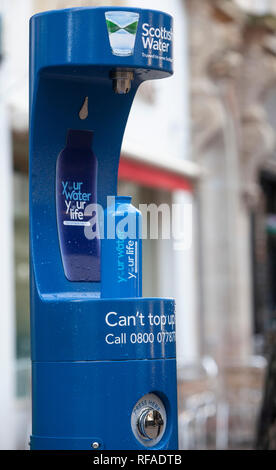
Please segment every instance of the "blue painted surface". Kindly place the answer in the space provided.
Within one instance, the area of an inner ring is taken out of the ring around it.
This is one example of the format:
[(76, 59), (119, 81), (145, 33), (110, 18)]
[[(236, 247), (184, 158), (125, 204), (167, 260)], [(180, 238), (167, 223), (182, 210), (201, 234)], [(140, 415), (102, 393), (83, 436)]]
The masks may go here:
[[(70, 282), (64, 273), (58, 235), (55, 186), (57, 157), (64, 146), (68, 129), (94, 131), (93, 149), (98, 161), (97, 202), (105, 208), (107, 196), (117, 195), (117, 177), (122, 139), (132, 103), (139, 85), (145, 80), (169, 76), (172, 72), (172, 44), (168, 44), (168, 53), (145, 55), (142, 38), (143, 31), (171, 31), (172, 18), (160, 12), (137, 9), (139, 21), (134, 52), (130, 57), (118, 57), (112, 53), (105, 18), (105, 11), (127, 10), (119, 8), (78, 8), (44, 13), (32, 18), (30, 24), (30, 232), (31, 322), (33, 373), (33, 424), (32, 449), (88, 449), (96, 438), (105, 449), (142, 449), (131, 430), (130, 421), (131, 408), (143, 394), (156, 392), (164, 401), (169, 418), (169, 427), (159, 446), (170, 449), (176, 448), (177, 442), (174, 301), (170, 299), (143, 299), (138, 297), (125, 299), (101, 299), (101, 282)], [(115, 95), (109, 73), (118, 66), (135, 68), (135, 75), (131, 92), (126, 95)], [(78, 117), (84, 98), (89, 97), (89, 117), (82, 122)], [(110, 426), (103, 427), (104, 419), (111, 419)], [(115, 431), (113, 422), (118, 425)]]
[[(150, 391), (158, 394), (166, 406), (168, 425), (162, 441), (157, 445), (155, 449), (177, 449), (177, 431), (174, 425), (177, 421), (176, 394), (176, 387), (172, 382), (172, 378), (176, 372), (175, 359), (170, 360), (143, 361), (63, 363), (33, 363), (33, 378), (37, 384), (37, 392), (33, 399), (33, 407), (34, 415), (33, 426), (32, 447), (41, 449), (56, 448), (63, 450), (72, 449), (89, 450), (95, 439), (102, 443), (102, 449), (111, 450), (145, 449), (136, 439), (130, 428), (130, 418), (132, 410), (138, 400)], [(54, 435), (61, 439), (53, 439)]]
[[(31, 325), (32, 331), (32, 360), (37, 361), (89, 361), (106, 360), (175, 358), (175, 343), (171, 341), (175, 332), (174, 315), (174, 301), (169, 299), (149, 299), (143, 298), (125, 299), (88, 300), (79, 296), (73, 300), (62, 296), (58, 298), (49, 298), (41, 300), (37, 297), (33, 297)], [(112, 334), (117, 337), (123, 333), (127, 333), (128, 339), (133, 334), (153, 333), (156, 340), (153, 345), (149, 342), (145, 344), (133, 343), (114, 345), (107, 344), (105, 340), (107, 335)], [(130, 327), (108, 326), (120, 322), (120, 317), (130, 318)], [(155, 326), (149, 315), (160, 319), (160, 324)], [(145, 327), (141, 324), (140, 315), (144, 316)], [(106, 323), (106, 316), (110, 313), (114, 314), (109, 316)], [(133, 317), (135, 317), (136, 326), (134, 322)], [(161, 336), (165, 336), (163, 342)]]

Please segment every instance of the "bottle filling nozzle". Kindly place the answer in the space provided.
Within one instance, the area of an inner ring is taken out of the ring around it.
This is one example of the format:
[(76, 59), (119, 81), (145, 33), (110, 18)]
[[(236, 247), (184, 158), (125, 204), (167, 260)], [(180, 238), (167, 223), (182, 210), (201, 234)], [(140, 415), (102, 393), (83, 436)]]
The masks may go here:
[(134, 78), (134, 74), (133, 70), (125, 68), (117, 68), (111, 72), (111, 78), (113, 81), (113, 88), (115, 93), (118, 94), (128, 94), (131, 88), (131, 82), (132, 82)]

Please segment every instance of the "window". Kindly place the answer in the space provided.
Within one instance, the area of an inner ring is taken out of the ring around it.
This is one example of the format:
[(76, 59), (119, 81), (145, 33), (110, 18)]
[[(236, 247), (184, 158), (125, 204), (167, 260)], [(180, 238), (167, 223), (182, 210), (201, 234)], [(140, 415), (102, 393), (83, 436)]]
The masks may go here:
[(14, 172), (14, 238), (15, 281), (16, 295), (15, 303), (16, 309), (16, 346), (17, 368), (17, 395), (21, 397), (29, 395), (30, 391), (30, 351), (29, 298), (29, 252), (28, 223), (29, 219), (28, 214), (28, 175), (22, 172)]

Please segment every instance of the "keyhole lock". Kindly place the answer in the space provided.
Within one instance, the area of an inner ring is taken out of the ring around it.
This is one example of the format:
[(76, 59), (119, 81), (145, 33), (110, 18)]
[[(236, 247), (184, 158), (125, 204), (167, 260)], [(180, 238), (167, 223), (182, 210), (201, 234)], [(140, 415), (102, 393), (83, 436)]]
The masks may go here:
[(151, 408), (146, 408), (142, 413), (137, 422), (138, 430), (142, 438), (146, 440), (156, 440), (161, 434), (163, 430), (164, 426), (164, 421), (162, 416), (160, 412)]

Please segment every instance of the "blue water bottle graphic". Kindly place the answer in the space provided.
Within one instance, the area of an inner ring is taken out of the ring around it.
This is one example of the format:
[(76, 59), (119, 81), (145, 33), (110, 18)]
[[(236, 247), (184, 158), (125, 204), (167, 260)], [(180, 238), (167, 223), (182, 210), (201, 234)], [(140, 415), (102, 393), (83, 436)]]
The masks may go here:
[(97, 197), (97, 161), (92, 149), (93, 131), (69, 130), (67, 136), (66, 147), (62, 150), (57, 159), (56, 178), (56, 196), (57, 218), (60, 248), (65, 275), (69, 281), (80, 282), (96, 282), (100, 281), (100, 248), (99, 239), (88, 240), (85, 236), (85, 227), (89, 226), (91, 222), (91, 217), (85, 215), (85, 209), (90, 204), (96, 203)]
[(133, 298), (142, 296), (142, 215), (131, 203), (131, 197), (119, 196), (107, 198), (109, 202), (104, 216), (105, 226), (104, 238), (102, 241), (101, 269), (102, 275), (102, 289), (101, 294), (102, 298)]

